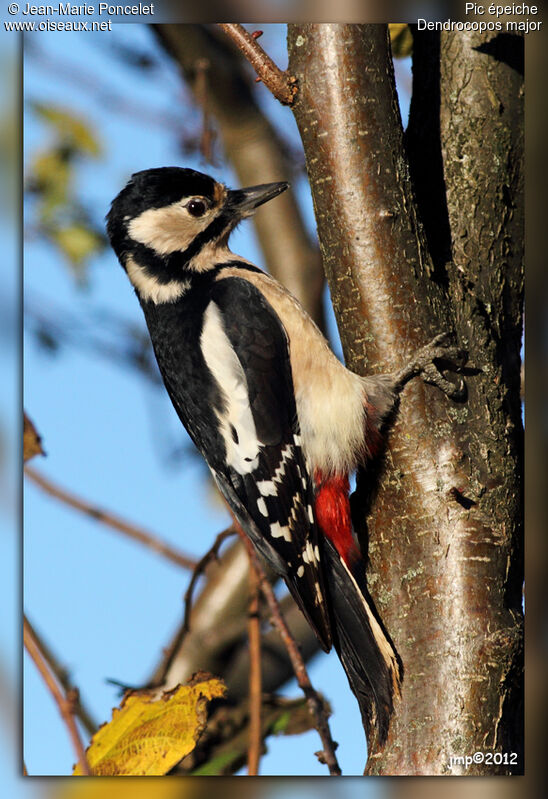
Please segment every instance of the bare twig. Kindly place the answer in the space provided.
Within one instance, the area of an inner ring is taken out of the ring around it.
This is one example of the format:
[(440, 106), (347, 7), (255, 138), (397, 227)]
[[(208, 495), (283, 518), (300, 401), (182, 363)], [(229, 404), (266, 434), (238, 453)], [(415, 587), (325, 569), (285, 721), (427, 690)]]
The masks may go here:
[[(309, 709), (315, 720), (315, 726), (321, 738), (323, 750), (316, 753), (320, 761), (328, 766), (330, 775), (336, 776), (342, 773), (335, 754), (337, 743), (333, 741), (330, 730), (326, 711), (322, 700), (311, 684), (304, 662), (295, 640), (285, 622), (271, 584), (265, 574), (254, 548), (248, 548), (250, 560), (259, 578), (262, 592), (266, 600), (272, 615), (272, 619), (286, 647), (298, 683), (306, 697)], [(238, 525), (236, 525), (239, 535), (247, 541), (245, 534)]]
[(257, 37), (247, 32), (245, 28), (239, 23), (219, 23), (219, 25), (238, 47), (256, 71), (259, 78), (271, 92), (282, 104), (291, 105), (297, 92), (296, 80), (288, 72), (280, 69), (258, 43)]
[(75, 697), (73, 702), (71, 698), (72, 706), (72, 712), (80, 721), (89, 734), (92, 735), (97, 731), (97, 724), (83, 704), (81, 700), (79, 692), (72, 683), (69, 672), (59, 661), (41, 635), (33, 627), (32, 631), (35, 639), (54, 676), (57, 680), (64, 691), (67, 697)]
[(52, 671), (35, 635), (31, 625), (24, 616), (24, 645), (35, 664), (52, 695), (58, 707), (60, 713), (66, 725), (78, 760), (83, 774), (91, 777), (92, 773), (88, 764), (83, 744), (79, 734), (74, 716), (74, 703), (70, 696), (62, 692), (53, 675)]
[(250, 710), (248, 756), (247, 767), (249, 776), (256, 776), (259, 772), (259, 763), (261, 751), (262, 733), (262, 720), (261, 716), (262, 696), (260, 611), (259, 613), (260, 577), (255, 567), (252, 556), (253, 552), (253, 544), (246, 538), (246, 546), (250, 559), (249, 581), (250, 591), (248, 630), (250, 659), (249, 678), (249, 706)]
[(186, 569), (195, 569), (197, 561), (185, 555), (172, 547), (148, 531), (129, 523), (112, 513), (93, 505), (61, 488), (28, 466), (24, 468), (26, 475), (37, 485), (49, 494), (94, 519), (120, 532), (152, 549), (178, 565)]
[(182, 634), (183, 637), (190, 628), (190, 617), (192, 606), (192, 600), (194, 589), (199, 578), (203, 573), (209, 562), (218, 556), (219, 548), (226, 538), (236, 533), (235, 529), (231, 526), (218, 534), (213, 545), (198, 562), (195, 566), (190, 582), (184, 596), (185, 612)]

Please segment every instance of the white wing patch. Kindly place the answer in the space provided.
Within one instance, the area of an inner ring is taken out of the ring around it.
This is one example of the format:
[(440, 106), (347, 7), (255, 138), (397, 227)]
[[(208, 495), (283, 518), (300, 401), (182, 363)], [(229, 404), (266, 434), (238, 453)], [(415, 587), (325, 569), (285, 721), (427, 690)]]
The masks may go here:
[(249, 402), (247, 380), (241, 363), (229, 340), (224, 328), (221, 313), (217, 305), (212, 300), (206, 309), (200, 342), (203, 355), (207, 365), (222, 391), (225, 402), (225, 410), (217, 414), (226, 449), (227, 463), (240, 474), (248, 474), (258, 467), (259, 449), (259, 442)]

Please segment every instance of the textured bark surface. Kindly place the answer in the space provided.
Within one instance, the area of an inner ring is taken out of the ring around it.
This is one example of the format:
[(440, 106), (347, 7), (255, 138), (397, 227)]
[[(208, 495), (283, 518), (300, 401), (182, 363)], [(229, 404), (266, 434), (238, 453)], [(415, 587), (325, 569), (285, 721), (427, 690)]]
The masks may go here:
[[(522, 437), (519, 396), (519, 346), (521, 333), (522, 247), (522, 118), (520, 78), (512, 59), (496, 60), (488, 37), (449, 36), (425, 46), (422, 56), (437, 66), (438, 86), (427, 69), (417, 69), (410, 141), (418, 205), (412, 192), (385, 25), (289, 25), (290, 70), (300, 82), (294, 111), (303, 141), (317, 218), (320, 244), (348, 366), (358, 372), (390, 371), (402, 365), (410, 353), (442, 330), (456, 330), (461, 344), (470, 350), (470, 363), (482, 372), (468, 377), (469, 400), (459, 406), (417, 379), (405, 389), (397, 422), (390, 438), (382, 480), (369, 519), (370, 588), (405, 665), (403, 700), (397, 707), (387, 747), (368, 761), (369, 774), (506, 774), (511, 767), (486, 762), (449, 768), (449, 758), (483, 752), (518, 752), (517, 772), (521, 770), (521, 521)], [(425, 218), (435, 266), (418, 220), (417, 205)], [(419, 183), (434, 180), (433, 198)], [(445, 214), (445, 228), (435, 229)], [(438, 91), (438, 108), (431, 97)]]

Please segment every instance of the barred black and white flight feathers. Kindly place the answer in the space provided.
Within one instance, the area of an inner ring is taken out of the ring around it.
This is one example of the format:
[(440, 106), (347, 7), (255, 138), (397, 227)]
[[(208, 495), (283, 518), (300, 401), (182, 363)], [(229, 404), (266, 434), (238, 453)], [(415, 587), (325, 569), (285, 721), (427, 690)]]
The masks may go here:
[[(313, 508), (313, 494), (300, 442), (286, 333), (270, 306), (255, 287), (243, 279), (231, 277), (217, 281), (212, 290), (201, 342), (206, 361), (222, 391), (223, 407), (218, 410), (219, 418), (225, 421), (225, 444), (227, 451), (227, 469), (214, 470), (216, 481), (243, 527), (263, 556), (282, 577), (326, 650), (330, 649), (331, 639)], [(230, 347), (237, 358), (237, 363), (222, 349)], [(216, 358), (209, 350), (216, 348)], [(225, 360), (221, 367), (219, 354)]]
[[(207, 395), (202, 397), (203, 406), (214, 408), (217, 435), (212, 437), (210, 423), (204, 420), (207, 430), (197, 429), (198, 414), (189, 419), (186, 403), (181, 403), (181, 387), (172, 385), (177, 369), (163, 369), (162, 353), (158, 359), (168, 391), (182, 420), (204, 455), (219, 487), (243, 528), (263, 557), (283, 579), (327, 652), (331, 646), (331, 635), (313, 507), (313, 490), (301, 447), (286, 333), (273, 309), (258, 290), (246, 280), (236, 277), (219, 278), (209, 284), (200, 337), (200, 351), (211, 380), (205, 387)], [(188, 294), (188, 304), (193, 301), (191, 288)]]
[[(326, 650), (334, 643), (359, 705), (366, 734), (373, 748), (385, 742), (394, 698), (398, 694), (402, 667), (370, 600), (362, 562), (354, 572), (345, 563), (327, 537), (318, 535), (313, 508), (313, 491), (300, 442), (286, 332), (269, 303), (251, 283), (237, 276), (218, 280), (212, 290), (201, 339), (205, 360), (223, 391), (218, 417), (227, 421), (226, 444), (228, 468), (213, 469), (217, 483), (239, 521), (259, 552), (285, 580), (292, 594)], [(230, 359), (227, 347), (237, 356), (237, 363)]]

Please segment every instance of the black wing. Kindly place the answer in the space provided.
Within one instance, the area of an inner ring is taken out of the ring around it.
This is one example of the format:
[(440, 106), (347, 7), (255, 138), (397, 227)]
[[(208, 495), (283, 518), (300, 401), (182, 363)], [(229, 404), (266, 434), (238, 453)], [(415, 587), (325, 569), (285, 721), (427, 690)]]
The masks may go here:
[[(209, 463), (220, 488), (242, 526), (260, 553), (284, 580), (327, 652), (331, 646), (331, 635), (318, 544), (318, 534), (313, 512), (313, 490), (301, 447), (286, 333), (276, 313), (260, 292), (244, 278), (231, 277), (218, 280), (211, 289), (211, 302), (206, 311), (211, 337), (210, 350), (225, 334), (238, 361), (230, 364), (217, 353), (205, 353), (205, 359), (215, 375), (224, 404), (219, 414), (226, 420), (228, 410), (232, 421), (225, 433), (225, 446), (232, 462), (222, 469), (218, 468), (219, 461), (203, 452)], [(208, 348), (202, 335), (202, 351)]]

